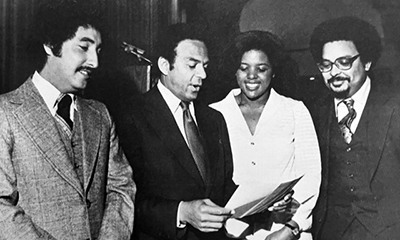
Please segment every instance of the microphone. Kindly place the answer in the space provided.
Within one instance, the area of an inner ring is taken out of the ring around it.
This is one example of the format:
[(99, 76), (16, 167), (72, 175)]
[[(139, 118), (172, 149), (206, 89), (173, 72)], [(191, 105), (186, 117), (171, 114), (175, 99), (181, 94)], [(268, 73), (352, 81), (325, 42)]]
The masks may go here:
[(140, 61), (144, 60), (146, 62), (151, 65), (153, 65), (152, 64), (151, 60), (150, 60), (143, 56), (143, 55), (145, 52), (146, 51), (142, 49), (135, 46), (131, 44), (125, 43), (127, 42), (122, 42), (121, 46), (126, 53), (129, 53), (135, 55), (138, 59)]

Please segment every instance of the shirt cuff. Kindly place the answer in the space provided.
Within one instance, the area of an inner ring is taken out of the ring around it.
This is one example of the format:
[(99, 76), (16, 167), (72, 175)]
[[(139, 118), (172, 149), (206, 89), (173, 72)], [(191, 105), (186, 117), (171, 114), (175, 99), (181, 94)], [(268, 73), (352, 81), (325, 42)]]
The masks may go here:
[(308, 217), (301, 216), (301, 214), (295, 214), (292, 218), (292, 220), (296, 222), (299, 226), (299, 229), (302, 231), (308, 231), (311, 227), (312, 219), (312, 215), (311, 215)]
[(182, 201), (181, 201), (178, 206), (177, 215), (177, 219), (176, 224), (177, 228), (184, 228), (186, 227), (186, 223), (182, 223), (179, 218), (180, 214), (180, 209)]

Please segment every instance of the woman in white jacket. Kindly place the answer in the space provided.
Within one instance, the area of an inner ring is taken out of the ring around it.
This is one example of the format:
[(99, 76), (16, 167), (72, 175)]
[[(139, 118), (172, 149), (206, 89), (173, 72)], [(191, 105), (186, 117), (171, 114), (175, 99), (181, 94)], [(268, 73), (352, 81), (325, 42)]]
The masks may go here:
[(312, 218), (311, 213), (318, 197), (321, 178), (320, 156), (317, 138), (312, 120), (308, 111), (302, 102), (278, 94), (271, 86), (271, 81), (276, 80), (279, 70), (284, 62), (285, 56), (284, 49), (278, 38), (269, 32), (257, 31), (251, 31), (239, 34), (230, 50), (230, 59), (234, 61), (233, 66), (236, 70), (236, 79), (240, 88), (232, 90), (222, 101), (210, 105), (222, 113), (227, 124), (233, 154), (234, 168), (233, 180), (238, 185), (249, 183), (259, 184), (265, 182), (271, 182), (291, 180), (304, 175), (294, 188), (294, 193), (293, 197), (300, 205), (293, 217), (286, 222), (273, 224), (270, 231), (261, 230), (246, 238), (251, 239), (256, 238), (264, 239), (268, 235), (267, 239), (313, 239), (309, 231), (312, 224)]

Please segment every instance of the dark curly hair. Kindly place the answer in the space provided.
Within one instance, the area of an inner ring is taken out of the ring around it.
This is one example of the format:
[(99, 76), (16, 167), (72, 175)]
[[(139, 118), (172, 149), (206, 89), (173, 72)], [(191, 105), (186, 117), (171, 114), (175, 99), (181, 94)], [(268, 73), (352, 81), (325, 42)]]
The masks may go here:
[(270, 32), (255, 30), (244, 32), (238, 34), (234, 39), (231, 45), (226, 49), (223, 66), (227, 76), (236, 73), (240, 66), (243, 55), (247, 52), (251, 50), (259, 50), (266, 54), (270, 63), (271, 63), (273, 73), (275, 74), (275, 79), (282, 78), (283, 70), (284, 72), (285, 65), (288, 61), (289, 57), (285, 49), (283, 44), (279, 38), (275, 35)]
[(40, 4), (30, 27), (30, 31), (28, 42), (28, 52), (34, 57), (36, 65), (36, 69), (41, 69), (46, 62), (47, 56), (43, 49), (43, 44), (50, 46), (53, 52), (56, 56), (60, 56), (63, 43), (68, 40), (73, 38), (76, 32), (79, 27), (92, 28), (102, 33), (104, 25), (102, 14), (96, 5), (92, 1), (72, 0), (40, 0), (39, 3)]
[(347, 16), (325, 21), (316, 27), (313, 32), (310, 39), (310, 50), (313, 57), (316, 62), (320, 62), (322, 59), (322, 50), (324, 45), (329, 42), (339, 41), (343, 40), (353, 42), (360, 55), (361, 61), (364, 63), (370, 62), (374, 65), (380, 57), (382, 49), (381, 39), (377, 31), (374, 26), (367, 22), (358, 18), (350, 16)]

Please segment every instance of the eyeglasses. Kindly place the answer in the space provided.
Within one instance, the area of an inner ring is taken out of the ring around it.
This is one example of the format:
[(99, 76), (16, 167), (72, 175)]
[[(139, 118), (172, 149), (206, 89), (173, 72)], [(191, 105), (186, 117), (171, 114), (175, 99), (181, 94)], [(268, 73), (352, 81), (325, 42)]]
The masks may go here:
[(328, 60), (323, 60), (319, 63), (317, 63), (317, 65), (320, 71), (325, 73), (331, 71), (333, 66), (333, 63), (338, 69), (343, 70), (349, 70), (352, 66), (353, 62), (361, 55), (358, 54), (352, 57), (342, 57), (338, 58), (333, 62), (332, 62)]

